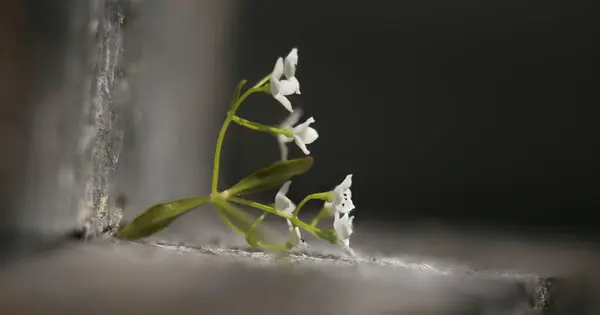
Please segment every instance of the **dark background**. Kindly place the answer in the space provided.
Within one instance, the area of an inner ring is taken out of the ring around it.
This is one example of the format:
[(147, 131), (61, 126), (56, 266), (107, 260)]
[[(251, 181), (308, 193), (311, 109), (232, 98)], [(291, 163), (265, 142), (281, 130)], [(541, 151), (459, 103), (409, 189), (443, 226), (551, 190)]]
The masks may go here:
[[(293, 106), (302, 107), (307, 115), (314, 116), (321, 137), (310, 147), (316, 162), (311, 172), (295, 180), (290, 195), (297, 202), (308, 193), (331, 189), (349, 173), (353, 173), (357, 221), (399, 223), (419, 221), (472, 225), (509, 231), (543, 231), (562, 232), (589, 238), (597, 236), (595, 217), (600, 205), (598, 189), (599, 166), (596, 77), (598, 50), (596, 14), (590, 1), (395, 1), (240, 1), (235, 23), (232, 89), (239, 77), (257, 81), (271, 70), (277, 56), (285, 56), (292, 47), (299, 47), (299, 74), (303, 95), (292, 97)], [(19, 188), (27, 147), (28, 114), (36, 100), (36, 82), (55, 76), (60, 80), (61, 57), (66, 53), (65, 40), (69, 2), (7, 1), (2, 23), (2, 78), (3, 147), (11, 149), (11, 158), (2, 164), (3, 225), (8, 224), (13, 192)], [(232, 140), (224, 152), (229, 170), (227, 184), (278, 158), (276, 142), (270, 136), (237, 130), (238, 140)], [(239, 114), (264, 123), (278, 123), (287, 113), (268, 95), (259, 95), (245, 104)], [(290, 143), (292, 155), (299, 156), (300, 151)]]
[[(298, 72), (302, 95), (291, 97), (294, 107), (303, 107), (306, 115), (315, 117), (320, 138), (309, 147), (316, 161), (311, 173), (295, 179), (290, 196), (298, 201), (308, 193), (331, 189), (349, 173), (354, 173), (353, 190), (357, 221), (413, 222), (418, 221), (472, 225), (483, 229), (494, 228), (510, 232), (525, 231), (564, 233), (590, 238), (597, 237), (595, 217), (600, 205), (598, 187), (599, 173), (597, 87), (598, 27), (591, 1), (396, 1), (330, 1), (318, 2), (246, 1), (241, 14), (237, 64), (234, 78), (257, 80), (270, 71), (277, 56), (285, 56), (292, 47), (300, 48)], [(248, 131), (226, 155), (230, 163), (232, 181), (279, 157), (274, 138)], [(268, 96), (258, 96), (243, 106), (240, 115), (263, 122), (276, 123), (285, 117), (285, 110)], [(292, 155), (300, 156), (301, 152), (292, 144)]]

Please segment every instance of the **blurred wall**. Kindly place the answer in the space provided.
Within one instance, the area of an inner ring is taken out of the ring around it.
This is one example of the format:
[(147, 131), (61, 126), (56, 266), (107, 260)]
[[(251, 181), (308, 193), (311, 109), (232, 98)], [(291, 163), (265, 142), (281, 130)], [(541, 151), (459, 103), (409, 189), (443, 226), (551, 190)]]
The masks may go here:
[(23, 174), (26, 166), (28, 137), (33, 100), (35, 99), (30, 92), (36, 89), (35, 70), (30, 63), (30, 53), (31, 41), (29, 41), (31, 30), (28, 26), (31, 21), (24, 1), (10, 0), (3, 3), (3, 8), (0, 12), (0, 146), (5, 151), (0, 158), (0, 234), (6, 230), (12, 229), (14, 216), (12, 212), (16, 201), (15, 197), (23, 184)]
[[(124, 207), (125, 219), (130, 219), (152, 204), (165, 200), (208, 193), (213, 146), (218, 126), (214, 121), (216, 104), (229, 102), (231, 91), (222, 89), (223, 81), (229, 77), (232, 33), (238, 13), (232, 1), (178, 1), (177, 6), (165, 1), (132, 1), (123, 1), (123, 48), (115, 75), (121, 78), (118, 95), (112, 95), (114, 100), (127, 105), (119, 110), (123, 140), (118, 166), (112, 184), (117, 205)], [(60, 233), (74, 228), (80, 223), (85, 165), (85, 149), (94, 138), (86, 111), (94, 78), (90, 77), (94, 62), (93, 53), (97, 44), (98, 16), (105, 0), (85, 1), (62, 0), (50, 2), (26, 1), (11, 1), (3, 5), (0, 34), (2, 43), (0, 51), (2, 120), (2, 146), (11, 150), (1, 158), (1, 223), (24, 232)], [(191, 215), (179, 227), (183, 231), (187, 221), (197, 224), (198, 217)]]
[[(134, 68), (136, 80), (132, 85), (134, 100), (123, 151), (118, 172), (118, 185), (126, 199), (125, 218), (129, 220), (147, 208), (161, 201), (209, 194), (212, 171), (212, 159), (219, 123), (225, 114), (219, 104), (229, 104), (231, 93), (226, 83), (230, 81), (232, 50), (238, 13), (235, 2), (219, 0), (202, 1), (186, 0), (173, 5), (171, 1), (146, 1), (139, 5), (138, 20), (133, 32), (140, 37), (131, 39), (137, 43), (125, 43), (126, 47), (139, 50)], [(191, 212), (165, 232), (184, 237), (197, 237), (211, 231), (197, 228), (202, 221), (210, 228), (212, 220), (218, 218), (212, 210)]]

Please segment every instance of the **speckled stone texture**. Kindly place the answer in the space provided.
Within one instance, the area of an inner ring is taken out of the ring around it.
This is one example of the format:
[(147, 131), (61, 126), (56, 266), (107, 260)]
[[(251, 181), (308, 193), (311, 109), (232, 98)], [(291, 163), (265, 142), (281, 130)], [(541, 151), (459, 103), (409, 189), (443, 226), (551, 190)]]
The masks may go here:
[(85, 242), (70, 241), (59, 247), (4, 266), (0, 275), (0, 314), (181, 314), (185, 313), (212, 314), (367, 314), (499, 314), (549, 314), (553, 279), (527, 274), (475, 270), (465, 266), (408, 257), (367, 257), (353, 259), (307, 251), (296, 251), (284, 257), (274, 257), (259, 251), (240, 248), (198, 247), (163, 241), (151, 241), (136, 243), (108, 240), (96, 240)]

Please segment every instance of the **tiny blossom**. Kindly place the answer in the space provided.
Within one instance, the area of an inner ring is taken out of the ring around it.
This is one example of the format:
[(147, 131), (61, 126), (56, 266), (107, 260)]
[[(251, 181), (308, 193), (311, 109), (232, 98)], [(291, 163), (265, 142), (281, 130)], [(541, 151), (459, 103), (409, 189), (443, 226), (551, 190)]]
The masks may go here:
[(281, 160), (287, 160), (288, 150), (286, 144), (290, 142), (294, 141), (298, 147), (302, 150), (305, 155), (309, 155), (310, 151), (307, 149), (306, 145), (314, 142), (319, 136), (318, 132), (314, 128), (310, 127), (310, 124), (314, 123), (315, 119), (312, 117), (308, 118), (305, 122), (292, 128), (293, 125), (297, 123), (302, 112), (299, 108), (287, 118), (279, 127), (283, 129), (291, 130), (293, 133), (293, 137), (287, 137), (284, 135), (277, 135), (277, 140), (279, 144), (281, 152)]
[(290, 214), (295, 210), (296, 206), (286, 195), (288, 193), (291, 183), (291, 181), (287, 181), (282, 185), (280, 189), (277, 193), (275, 199), (275, 208), (280, 211)]
[(349, 214), (347, 213), (340, 217), (340, 213), (336, 212), (334, 216), (334, 221), (333, 226), (337, 237), (339, 241), (345, 248), (346, 251), (350, 250), (349, 246), (350, 242), (349, 239), (353, 231), (353, 222), (354, 216), (349, 217)]
[(298, 61), (298, 55), (297, 48), (293, 48), (284, 61), (284, 68), (283, 72), (287, 80), (284, 80), (284, 83), (290, 85), (289, 89), (293, 89), (296, 94), (301, 94), (300, 90), (300, 86), (299, 82), (295, 76), (296, 68)]
[(343, 182), (336, 186), (333, 192), (333, 197), (332, 202), (325, 202), (324, 207), (331, 215), (333, 215), (338, 212), (345, 214), (349, 212), (355, 208), (352, 199), (352, 192), (350, 188), (352, 184), (352, 174), (348, 174), (345, 178)]
[[(291, 113), (294, 111), (290, 102), (286, 96), (294, 94), (301, 94), (299, 82), (295, 76), (296, 67), (298, 62), (298, 57), (297, 48), (294, 48), (285, 59), (285, 61), (280, 57), (277, 59), (270, 77), (271, 95), (277, 100)], [(282, 75), (285, 75), (286, 79), (281, 80)]]
[[(277, 193), (275, 199), (275, 209), (284, 212), (288, 214), (292, 214), (296, 207), (296, 206), (286, 195), (288, 192), (292, 181), (285, 182)], [(297, 226), (295, 228), (290, 220), (286, 220), (288, 225), (288, 229), (292, 237), (292, 244), (297, 245), (300, 243), (305, 243), (301, 235), (300, 230)]]

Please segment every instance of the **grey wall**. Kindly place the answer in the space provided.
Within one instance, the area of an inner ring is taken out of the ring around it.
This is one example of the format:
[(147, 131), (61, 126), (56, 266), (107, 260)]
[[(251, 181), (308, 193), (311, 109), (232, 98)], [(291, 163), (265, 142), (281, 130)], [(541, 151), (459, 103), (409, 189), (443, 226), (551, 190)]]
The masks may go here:
[[(221, 88), (230, 75), (231, 41), (237, 15), (236, 7), (229, 1), (181, 1), (175, 6), (163, 1), (123, 1), (123, 49), (119, 52), (117, 71), (119, 95), (111, 95), (118, 105), (119, 130), (123, 135), (117, 169), (111, 169), (112, 202), (123, 195), (125, 219), (130, 219), (151, 205), (160, 201), (208, 193), (213, 146), (218, 126), (215, 122), (215, 105), (229, 101), (230, 90)], [(51, 3), (14, 1), (4, 12), (2, 37), (7, 54), (2, 54), (2, 108), (12, 115), (3, 115), (2, 146), (12, 151), (2, 161), (2, 223), (21, 231), (51, 233), (60, 233), (74, 228), (81, 222), (86, 166), (86, 150), (95, 139), (86, 111), (89, 106), (94, 78), (90, 76), (93, 69), (99, 23), (97, 14), (105, 1), (82, 2), (65, 0)], [(203, 218), (189, 216), (192, 226)], [(184, 221), (177, 230), (186, 230)]]

